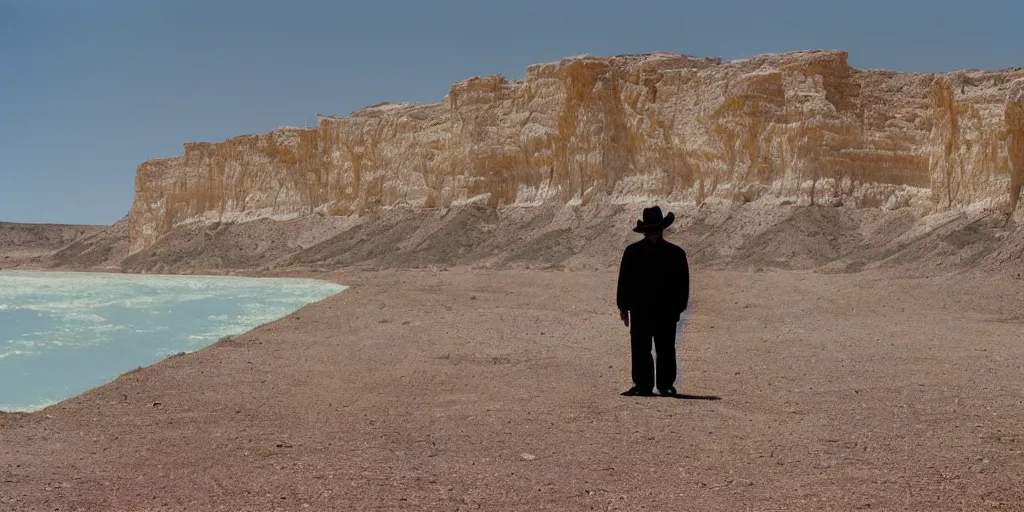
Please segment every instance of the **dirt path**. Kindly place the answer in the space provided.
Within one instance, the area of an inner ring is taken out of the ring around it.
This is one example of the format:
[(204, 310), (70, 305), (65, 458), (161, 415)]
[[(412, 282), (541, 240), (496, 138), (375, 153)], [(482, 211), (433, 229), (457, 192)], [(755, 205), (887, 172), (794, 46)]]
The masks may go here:
[(1019, 283), (984, 277), (895, 280), (879, 274), (743, 273), (696, 271), (693, 318), (681, 351), (685, 393), (722, 397), (718, 401), (619, 397), (629, 384), (627, 335), (613, 308), (614, 275), (606, 272), (403, 271), (342, 273), (335, 277), (352, 289), (233, 340), (126, 375), (111, 384), (30, 416), (0, 418), (0, 510), (811, 510), (937, 510), (1024, 509), (1024, 291)]

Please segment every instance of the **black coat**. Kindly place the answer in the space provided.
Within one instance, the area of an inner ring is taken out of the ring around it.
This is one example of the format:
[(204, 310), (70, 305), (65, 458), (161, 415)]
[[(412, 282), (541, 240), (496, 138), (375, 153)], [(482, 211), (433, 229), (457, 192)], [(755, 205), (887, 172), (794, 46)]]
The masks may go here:
[(628, 246), (624, 251), (619, 272), (617, 290), (617, 305), (620, 310), (629, 311), (634, 318), (676, 321), (688, 305), (689, 291), (689, 270), (686, 252), (681, 248), (663, 239), (653, 243), (645, 238)]

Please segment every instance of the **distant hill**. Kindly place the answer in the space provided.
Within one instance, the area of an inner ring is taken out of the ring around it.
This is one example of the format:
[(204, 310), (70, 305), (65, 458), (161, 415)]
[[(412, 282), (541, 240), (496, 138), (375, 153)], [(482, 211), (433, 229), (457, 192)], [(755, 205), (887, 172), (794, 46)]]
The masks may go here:
[(78, 239), (96, 234), (104, 231), (108, 226), (95, 225), (36, 224), (0, 222), (0, 268), (15, 267), (33, 263), (38, 266), (44, 257), (51, 254)]

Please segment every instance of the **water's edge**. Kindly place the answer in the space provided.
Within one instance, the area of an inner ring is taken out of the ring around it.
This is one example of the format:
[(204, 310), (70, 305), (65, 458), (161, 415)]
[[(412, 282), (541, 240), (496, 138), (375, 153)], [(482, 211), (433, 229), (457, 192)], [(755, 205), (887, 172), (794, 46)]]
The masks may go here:
[[(126, 374), (161, 363), (172, 357), (197, 352), (281, 319), (346, 290), (350, 286), (314, 277), (270, 276), (134, 274), (117, 272), (81, 272), (10, 269), (0, 273), (0, 287), (0, 314), (13, 312), (34, 312), (40, 319), (31, 318), (28, 327), (9, 322), (7, 335), (0, 339), (0, 388), (8, 388), (6, 395), (0, 391), (0, 412), (9, 418), (20, 413), (38, 412), (111, 383)], [(79, 378), (60, 392), (51, 390), (55, 382), (45, 382), (46, 373), (63, 378), (68, 369), (75, 370), (69, 379)], [(147, 332), (136, 320), (140, 315), (154, 317), (167, 324)], [(101, 378), (80, 369), (89, 365), (89, 356), (99, 361)], [(42, 399), (12, 399), (20, 390), (47, 396)], [(120, 287), (129, 293), (118, 298), (104, 295), (104, 284), (111, 290)], [(95, 334), (101, 331), (128, 332), (118, 339)], [(44, 376), (42, 381), (27, 382), (37, 372)], [(195, 292), (176, 301), (174, 293)], [(92, 324), (82, 326), (81, 318), (92, 321), (90, 317), (99, 318)], [(111, 363), (107, 351), (122, 358)], [(135, 354), (122, 355), (118, 349), (134, 350)], [(225, 303), (237, 309), (220, 311)], [(67, 319), (76, 317), (80, 324), (74, 325)], [(141, 334), (161, 330), (167, 334)], [(77, 352), (72, 358), (61, 354)], [(90, 333), (100, 341), (87, 339)], [(179, 328), (186, 325), (194, 329)]]

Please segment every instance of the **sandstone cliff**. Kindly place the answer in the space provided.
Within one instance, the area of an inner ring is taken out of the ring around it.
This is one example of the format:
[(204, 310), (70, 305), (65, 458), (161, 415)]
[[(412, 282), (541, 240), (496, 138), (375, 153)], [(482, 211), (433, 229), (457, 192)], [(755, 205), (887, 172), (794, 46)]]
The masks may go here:
[(380, 104), (343, 117), (320, 116), (319, 128), (283, 128), (267, 134), (242, 136), (219, 143), (188, 143), (182, 157), (148, 161), (138, 167), (135, 199), (130, 215), (130, 252), (138, 253), (179, 225), (264, 218), (285, 219), (315, 213), (334, 215), (360, 214), (403, 206), (419, 209), (445, 208), (478, 200), (489, 207), (606, 204), (629, 204), (653, 199), (700, 204), (709, 198), (740, 202), (769, 201), (837, 206), (898, 208), (917, 205), (934, 212), (976, 204), (1013, 210), (1024, 182), (1024, 70), (962, 71), (944, 74), (902, 73), (851, 68), (843, 51), (812, 51), (760, 56), (729, 63), (668, 53), (607, 58), (577, 57), (528, 67), (525, 80), (514, 81), (498, 76), (471, 79), (455, 84), (438, 104)]

